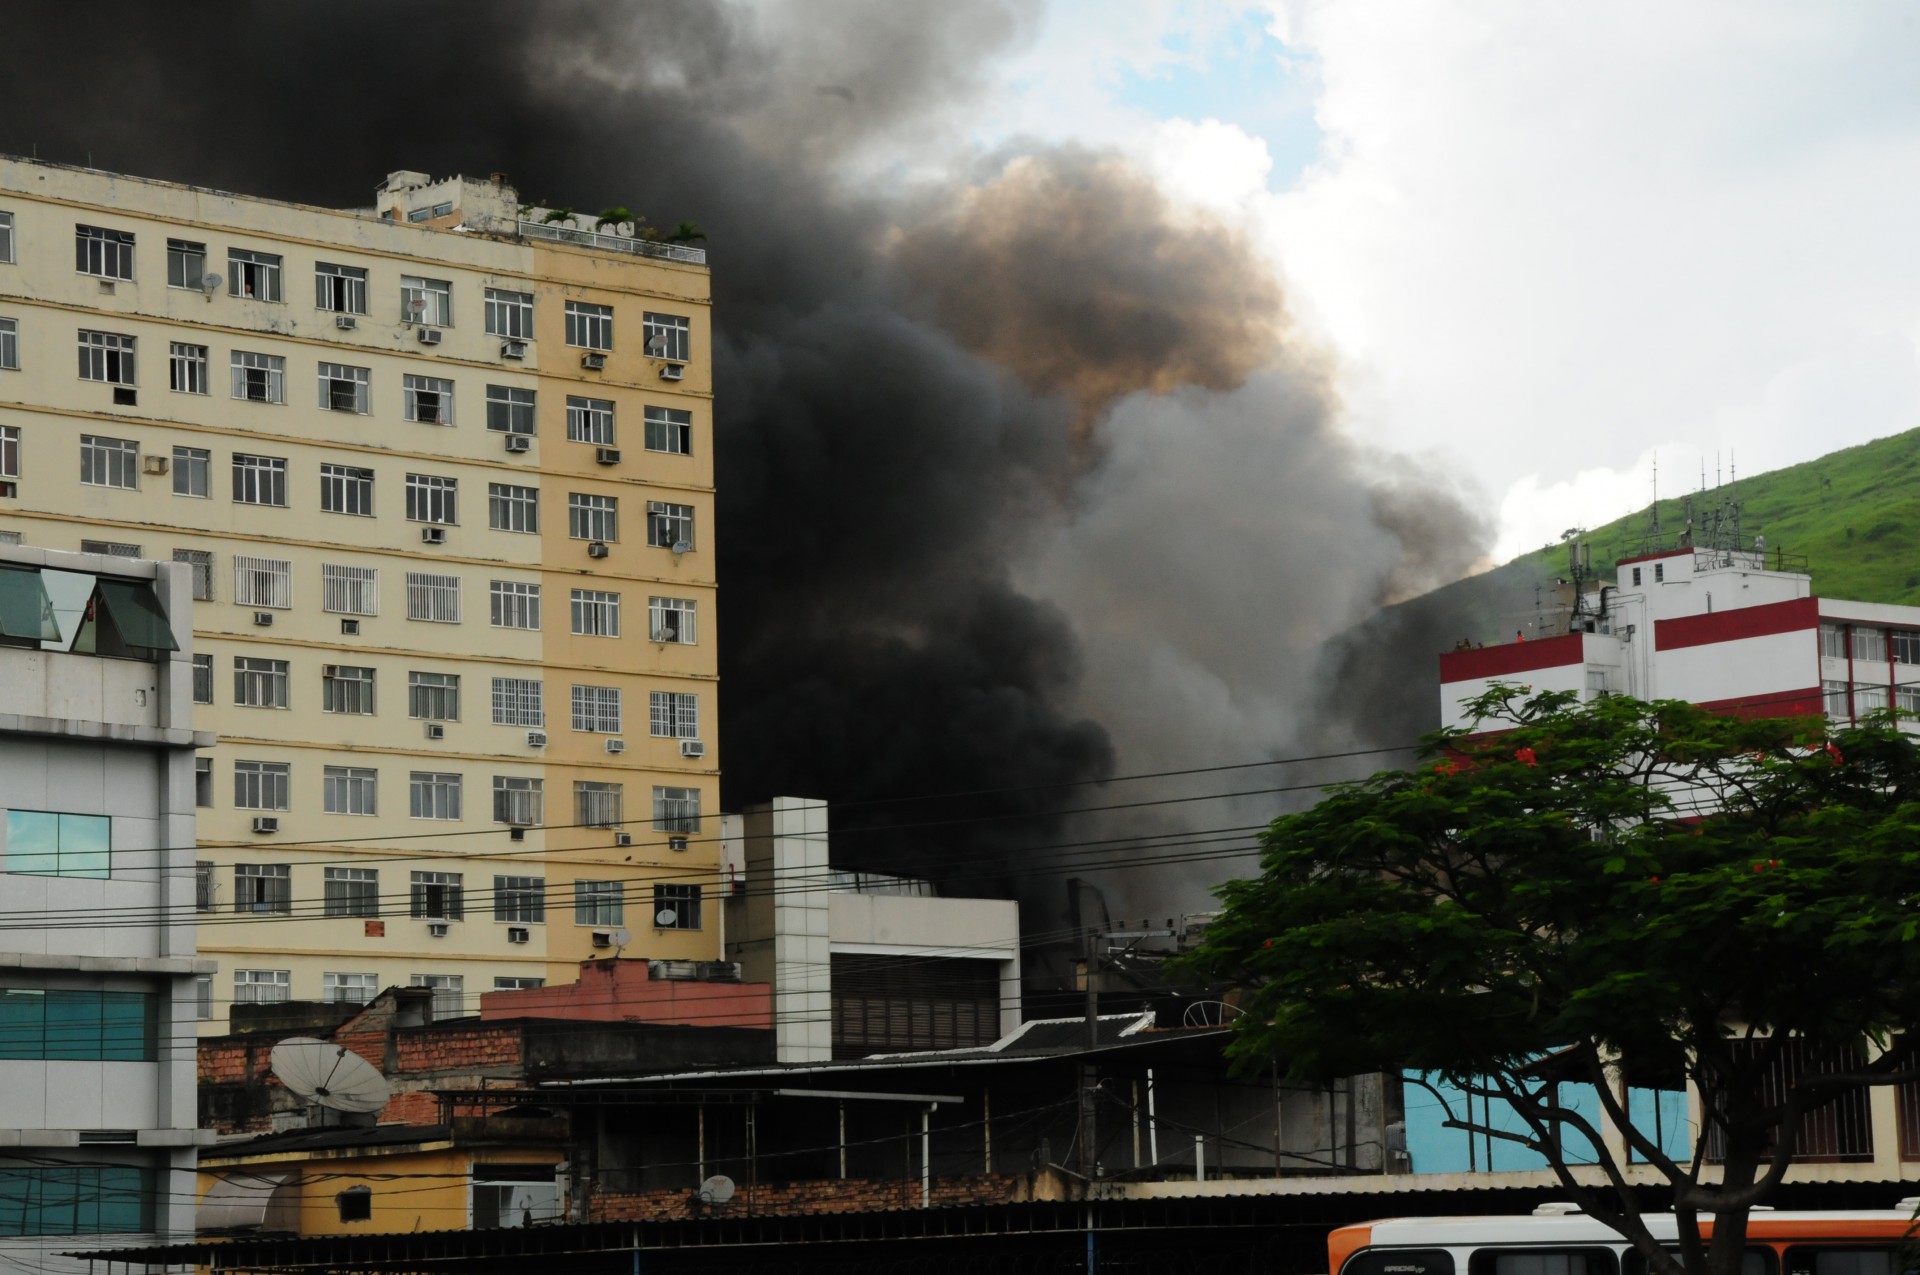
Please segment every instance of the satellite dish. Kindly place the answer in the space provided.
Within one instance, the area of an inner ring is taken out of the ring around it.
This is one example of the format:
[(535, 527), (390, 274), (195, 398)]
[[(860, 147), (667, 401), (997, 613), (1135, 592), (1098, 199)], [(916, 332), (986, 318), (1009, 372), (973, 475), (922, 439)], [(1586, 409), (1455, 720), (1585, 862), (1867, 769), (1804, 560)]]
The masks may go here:
[(733, 1198), (736, 1188), (732, 1179), (724, 1175), (715, 1175), (708, 1178), (702, 1183), (698, 1194), (702, 1202), (712, 1204), (724, 1204)]
[(671, 548), (671, 552), (677, 555), (685, 554), (691, 550), (692, 546), (691, 542), (686, 540), (675, 541)]
[(625, 928), (618, 928), (611, 933), (610, 940), (616, 949), (622, 949), (632, 941), (630, 931)]
[(204, 273), (200, 282), (203, 292), (210, 294), (219, 289), (224, 281), (222, 276), (217, 273)]
[(336, 1043), (310, 1038), (293, 1037), (283, 1040), (270, 1051), (271, 1068), (289, 1090), (322, 1106), (338, 1111), (363, 1114), (381, 1111), (391, 1094), (386, 1079), (369, 1062)]
[(672, 928), (676, 923), (678, 918), (676, 909), (670, 907), (660, 909), (655, 915), (656, 928)]
[(665, 332), (656, 332), (647, 342), (647, 354), (657, 357), (663, 356), (667, 348), (668, 340)]

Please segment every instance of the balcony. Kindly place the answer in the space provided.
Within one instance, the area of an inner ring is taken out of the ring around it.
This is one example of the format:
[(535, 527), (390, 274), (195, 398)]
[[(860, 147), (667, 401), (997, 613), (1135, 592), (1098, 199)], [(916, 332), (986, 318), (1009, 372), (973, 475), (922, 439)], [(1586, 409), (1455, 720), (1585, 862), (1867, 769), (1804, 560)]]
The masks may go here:
[(670, 243), (593, 232), (552, 224), (518, 220), (513, 223), (512, 233), (522, 238), (574, 244), (603, 251), (624, 253), (703, 266), (707, 260), (705, 249)]

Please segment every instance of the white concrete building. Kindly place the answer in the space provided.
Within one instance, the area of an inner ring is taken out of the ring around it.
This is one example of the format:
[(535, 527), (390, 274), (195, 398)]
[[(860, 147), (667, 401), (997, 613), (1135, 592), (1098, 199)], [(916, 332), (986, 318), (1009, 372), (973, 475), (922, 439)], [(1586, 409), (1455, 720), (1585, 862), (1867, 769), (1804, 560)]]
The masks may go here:
[(192, 583), (189, 566), (0, 545), (0, 875), (5, 923), (0, 929), (0, 1258), (29, 1271), (80, 1270), (80, 1264), (54, 1256), (83, 1234), (136, 1243), (191, 1234), (195, 1177), (197, 1008), (213, 963), (197, 960), (195, 942), (195, 752), (214, 740), (193, 730)]

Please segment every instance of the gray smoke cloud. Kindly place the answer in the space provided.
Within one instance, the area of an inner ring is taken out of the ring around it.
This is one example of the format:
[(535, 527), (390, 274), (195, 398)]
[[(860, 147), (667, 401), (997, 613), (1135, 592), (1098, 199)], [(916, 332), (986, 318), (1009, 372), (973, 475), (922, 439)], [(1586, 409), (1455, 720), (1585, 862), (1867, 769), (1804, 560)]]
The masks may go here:
[[(1062, 820), (1050, 812), (1103, 799), (1044, 787), (1136, 771), (1251, 759), (1368, 731), (1365, 703), (1342, 703), (1321, 645), (1386, 602), (1455, 573), (1478, 556), (1486, 532), (1451, 493), (1404, 463), (1371, 458), (1342, 435), (1325, 360), (1294, 336), (1275, 274), (1241, 235), (1171, 201), (1121, 157), (1068, 146), (962, 156), (945, 182), (860, 180), (864, 159), (882, 146), (960, 155), (953, 122), (995, 58), (1033, 30), (1035, 5), (978, 0), (912, 6), (832, 0), (803, 5), (359, 0), (214, 0), (189, 6), (108, 1), (10, 9), (10, 71), (0, 82), (0, 150), (284, 198), (353, 207), (388, 169), (510, 173), (526, 196), (583, 209), (624, 204), (663, 226), (695, 219), (710, 236), (714, 273), (724, 799), (729, 808), (781, 792), (841, 802), (836, 849), (873, 867), (947, 877), (964, 889), (1058, 893), (1020, 848), (1119, 829), (1261, 822), (1272, 802), (1119, 821)], [(902, 807), (870, 803), (938, 791), (982, 794)], [(248, 74), (245, 49), (276, 50), (271, 73)], [(1178, 876), (1194, 904), (1218, 868)]]

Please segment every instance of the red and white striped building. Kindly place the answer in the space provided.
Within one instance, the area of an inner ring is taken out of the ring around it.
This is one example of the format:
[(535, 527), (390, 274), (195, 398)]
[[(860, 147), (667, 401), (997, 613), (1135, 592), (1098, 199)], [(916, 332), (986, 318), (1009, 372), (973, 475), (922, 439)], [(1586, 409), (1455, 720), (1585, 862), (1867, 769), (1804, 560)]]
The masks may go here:
[(1440, 657), (1443, 726), (1472, 726), (1461, 705), (1498, 683), (1579, 692), (1584, 698), (1613, 693), (1644, 699), (1681, 699), (1712, 708), (1766, 716), (1824, 713), (1843, 723), (1889, 705), (1920, 712), (1920, 608), (1814, 597), (1807, 573), (1767, 567), (1764, 551), (1681, 548), (1620, 560), (1614, 580), (1583, 593), (1566, 634), (1444, 653)]

